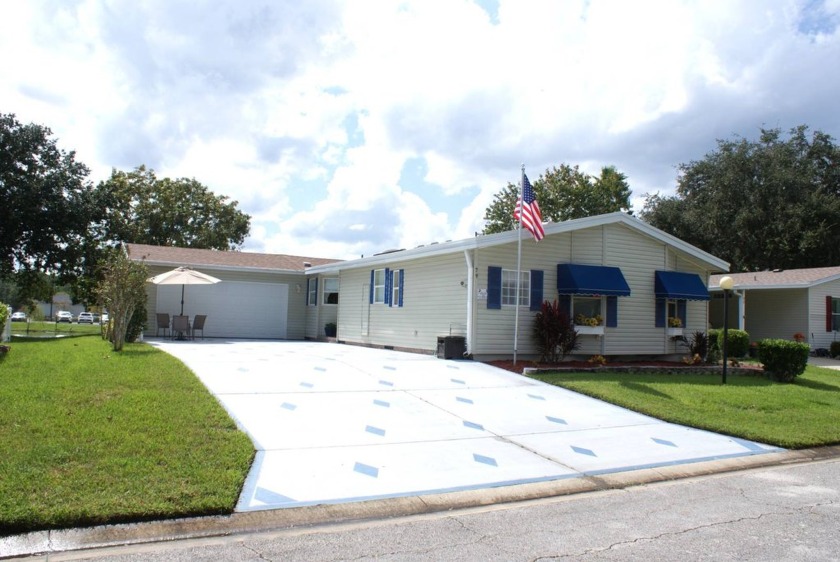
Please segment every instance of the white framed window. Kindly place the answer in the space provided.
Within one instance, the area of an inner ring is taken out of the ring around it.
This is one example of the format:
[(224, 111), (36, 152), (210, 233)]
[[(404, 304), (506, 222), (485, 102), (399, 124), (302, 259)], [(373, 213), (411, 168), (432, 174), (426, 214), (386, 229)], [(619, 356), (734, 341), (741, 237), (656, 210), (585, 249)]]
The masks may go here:
[(585, 326), (596, 326), (603, 325), (604, 321), (603, 306), (601, 297), (594, 297), (576, 296), (572, 298), (572, 318), (576, 325)]
[(334, 305), (338, 305), (339, 293), (339, 278), (335, 277), (336, 278), (325, 278), (323, 281), (323, 304)]
[[(512, 306), (516, 305), (516, 298), (517, 288), (516, 284), (517, 272), (514, 270), (502, 270), (501, 291), (501, 305)], [(530, 306), (530, 271), (520, 271), (519, 306)]]
[(385, 298), (386, 273), (385, 269), (378, 269), (374, 271), (373, 282), (373, 304), (385, 304)]
[(671, 328), (678, 328), (682, 327), (682, 320), (680, 316), (678, 302), (677, 300), (666, 300), (666, 327)]
[(400, 276), (401, 270), (392, 270), (392, 297), (391, 302), (393, 306), (399, 306), (400, 302)]
[(840, 298), (835, 298), (831, 297), (831, 323), (832, 331), (840, 331)]
[(307, 306), (313, 306), (317, 304), (317, 278), (310, 278), (307, 282)]

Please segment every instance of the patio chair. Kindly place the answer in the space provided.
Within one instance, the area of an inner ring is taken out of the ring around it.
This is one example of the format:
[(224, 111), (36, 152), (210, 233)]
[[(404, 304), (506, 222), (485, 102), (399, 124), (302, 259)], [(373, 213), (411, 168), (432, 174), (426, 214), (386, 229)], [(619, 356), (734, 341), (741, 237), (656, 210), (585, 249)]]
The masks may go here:
[(168, 313), (156, 313), (157, 323), (156, 337), (158, 336), (161, 330), (163, 330), (165, 338), (170, 328), (170, 319)]
[(202, 332), (201, 337), (203, 341), (203, 334), (205, 321), (207, 316), (205, 315), (196, 315), (191, 328), (192, 332), (191, 331), (192, 338), (194, 341), (196, 331), (200, 330)]
[(189, 317), (184, 315), (173, 316), (172, 325), (172, 337), (180, 340), (187, 339), (190, 335), (190, 328)]

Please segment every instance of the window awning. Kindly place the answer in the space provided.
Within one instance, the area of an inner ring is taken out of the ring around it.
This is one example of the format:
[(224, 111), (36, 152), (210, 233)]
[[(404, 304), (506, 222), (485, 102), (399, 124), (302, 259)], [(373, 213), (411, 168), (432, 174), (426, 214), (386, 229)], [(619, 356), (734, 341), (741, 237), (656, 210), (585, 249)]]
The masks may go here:
[(558, 293), (562, 295), (624, 296), (630, 296), (630, 289), (619, 267), (582, 265), (578, 264), (558, 264), (557, 268), (558, 286)]
[(709, 292), (699, 275), (692, 273), (688, 273), (669, 271), (655, 271), (655, 296), (659, 298), (693, 300), (709, 300)]

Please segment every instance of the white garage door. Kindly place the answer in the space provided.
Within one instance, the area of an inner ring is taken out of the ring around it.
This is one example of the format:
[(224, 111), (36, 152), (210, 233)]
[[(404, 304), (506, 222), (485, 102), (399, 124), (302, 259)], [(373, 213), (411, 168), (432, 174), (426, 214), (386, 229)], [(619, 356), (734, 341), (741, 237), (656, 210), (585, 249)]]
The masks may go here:
[[(206, 314), (205, 336), (210, 337), (262, 338), (275, 339), (285, 339), (287, 335), (288, 297), (288, 284), (276, 284), (223, 281), (213, 285), (186, 285), (184, 297), (184, 313), (192, 318), (198, 314)], [(157, 290), (157, 303), (156, 312), (164, 312), (173, 315), (179, 314), (181, 307), (181, 285), (158, 285)]]

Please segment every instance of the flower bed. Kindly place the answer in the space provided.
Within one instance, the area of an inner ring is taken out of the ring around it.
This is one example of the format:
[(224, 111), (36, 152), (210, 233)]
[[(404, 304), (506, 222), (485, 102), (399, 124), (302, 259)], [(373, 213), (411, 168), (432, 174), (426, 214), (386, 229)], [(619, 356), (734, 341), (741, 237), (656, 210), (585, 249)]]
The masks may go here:
[[(651, 372), (668, 374), (689, 373), (700, 373), (721, 372), (722, 365), (688, 365), (680, 362), (658, 361), (619, 362), (598, 365), (584, 361), (570, 361), (552, 364), (539, 363), (532, 361), (520, 361), (514, 367), (513, 360), (494, 360), (487, 363), (518, 374), (530, 374), (561, 371), (566, 372), (624, 372), (628, 373)], [(728, 367), (727, 371), (732, 374), (761, 374), (762, 370), (760, 365), (750, 366)]]

